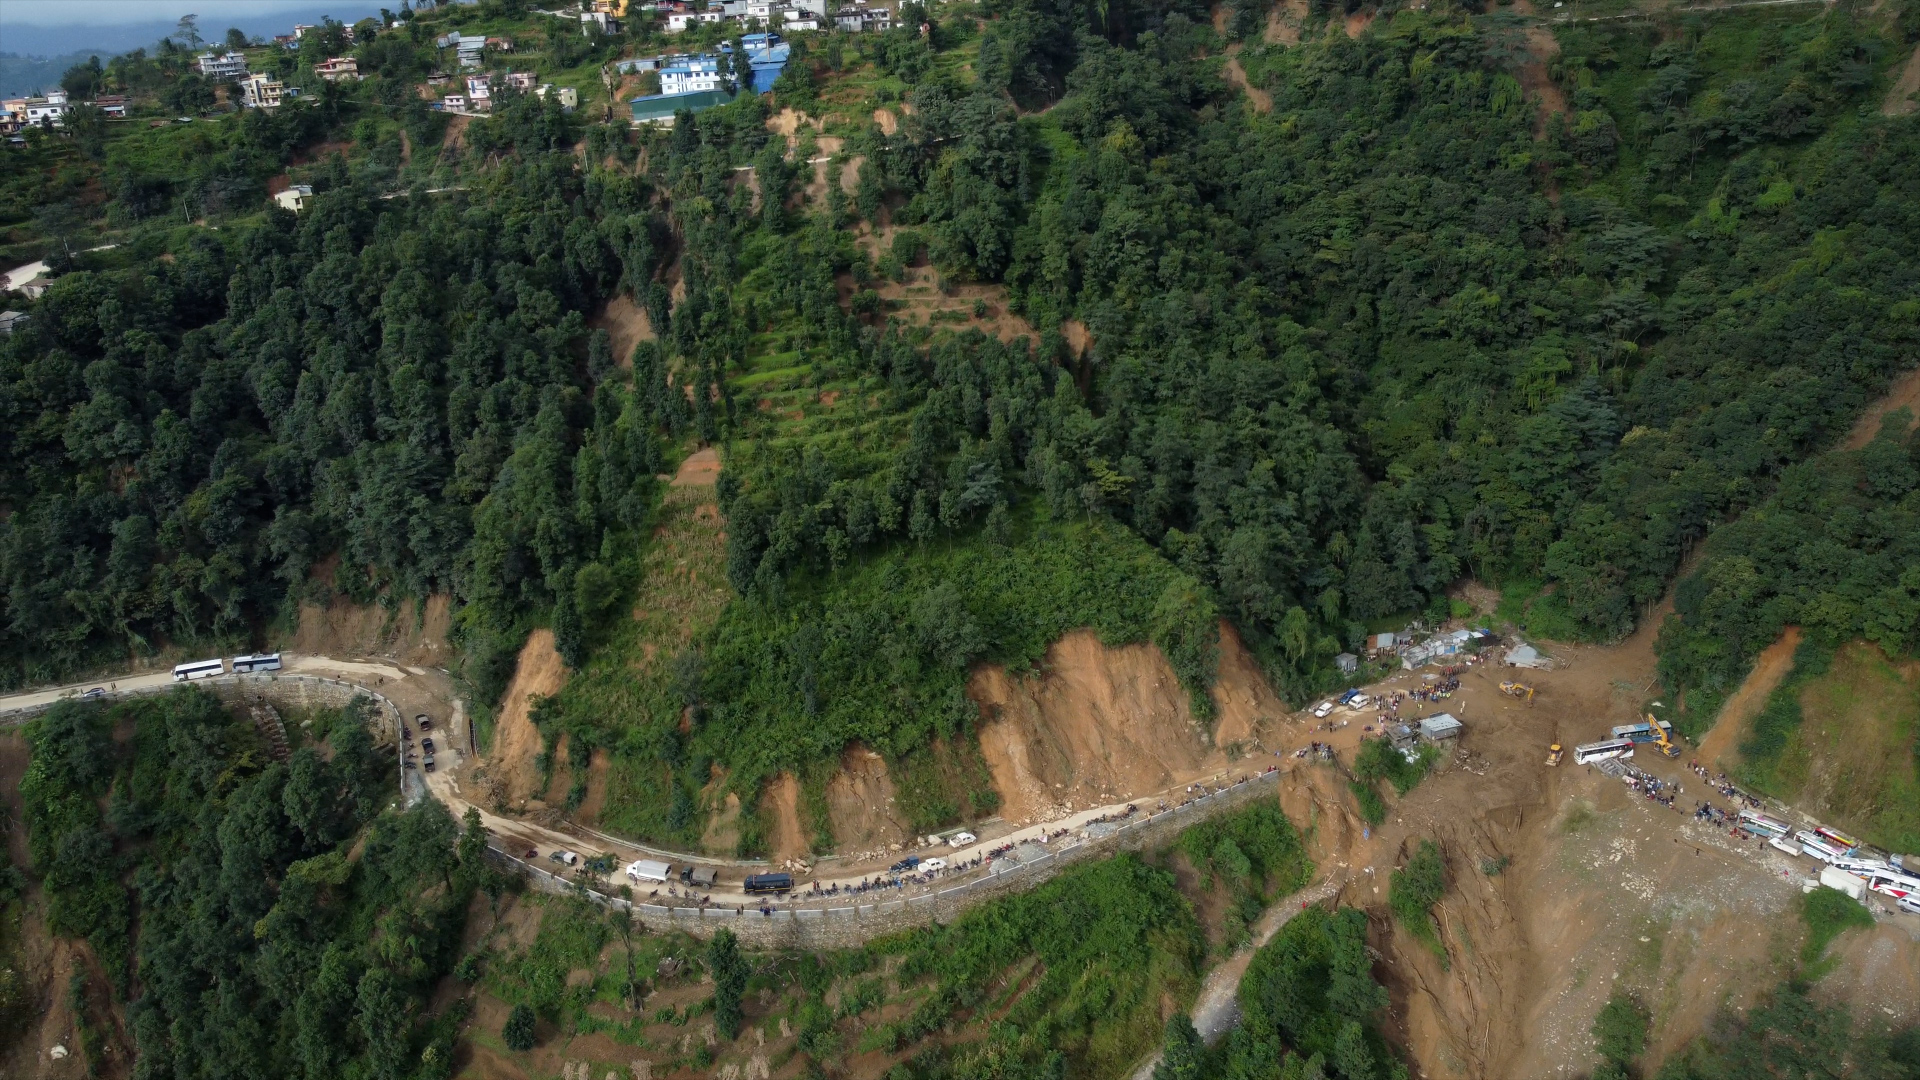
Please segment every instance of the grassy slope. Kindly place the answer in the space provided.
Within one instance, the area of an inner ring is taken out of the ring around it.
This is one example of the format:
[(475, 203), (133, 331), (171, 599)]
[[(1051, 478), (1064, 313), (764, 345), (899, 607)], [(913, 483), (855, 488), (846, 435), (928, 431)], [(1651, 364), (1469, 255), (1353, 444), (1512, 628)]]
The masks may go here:
[(1765, 774), (1768, 788), (1778, 796), (1862, 834), (1861, 838), (1894, 851), (1920, 852), (1920, 757), (1916, 756), (1916, 734), (1920, 732), (1920, 662), (1893, 663), (1871, 645), (1856, 643), (1841, 649), (1827, 672), (1806, 684), (1798, 693), (1804, 719), (1788, 737), (1786, 747)]

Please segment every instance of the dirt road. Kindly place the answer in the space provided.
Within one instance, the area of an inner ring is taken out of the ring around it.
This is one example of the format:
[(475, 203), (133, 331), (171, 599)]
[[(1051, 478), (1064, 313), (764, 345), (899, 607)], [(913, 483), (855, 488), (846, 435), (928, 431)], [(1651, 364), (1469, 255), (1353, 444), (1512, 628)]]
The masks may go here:
[[(1192, 1011), (1192, 1022), (1205, 1043), (1213, 1045), (1239, 1024), (1242, 1018), (1237, 999), (1237, 989), (1255, 952), (1268, 943), (1287, 922), (1310, 906), (1335, 896), (1345, 881), (1329, 879), (1283, 898), (1270, 906), (1256, 925), (1248, 943), (1226, 961), (1207, 974)], [(1162, 1055), (1156, 1050), (1132, 1073), (1132, 1080), (1149, 1080)]]

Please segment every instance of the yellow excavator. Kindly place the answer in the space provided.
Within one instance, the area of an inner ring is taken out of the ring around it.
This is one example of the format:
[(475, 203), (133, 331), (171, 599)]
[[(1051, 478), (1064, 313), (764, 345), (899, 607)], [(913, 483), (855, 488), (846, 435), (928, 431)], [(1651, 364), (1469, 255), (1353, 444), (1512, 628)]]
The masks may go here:
[(1681, 754), (1681, 748), (1672, 741), (1662, 723), (1653, 714), (1647, 713), (1646, 721), (1651, 731), (1652, 741), (1656, 749), (1666, 757), (1670, 759), (1677, 759)]
[(1530, 706), (1536, 691), (1533, 686), (1513, 681), (1504, 681), (1499, 684), (1500, 690), (1507, 695), (1525, 699)]
[(1546, 763), (1550, 767), (1557, 766), (1563, 758), (1563, 750), (1561, 744), (1555, 743), (1550, 745)]

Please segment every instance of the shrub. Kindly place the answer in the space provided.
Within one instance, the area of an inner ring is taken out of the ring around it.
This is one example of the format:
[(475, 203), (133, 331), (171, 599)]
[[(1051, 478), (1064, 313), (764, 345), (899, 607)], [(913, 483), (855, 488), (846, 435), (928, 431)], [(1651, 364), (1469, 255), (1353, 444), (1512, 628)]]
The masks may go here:
[(535, 1028), (536, 1018), (533, 1010), (525, 1004), (519, 1004), (514, 1006), (502, 1029), (502, 1038), (509, 1049), (519, 1052), (524, 1052), (533, 1049), (535, 1042)]
[(1651, 1020), (1650, 1013), (1632, 992), (1616, 991), (1599, 1012), (1591, 1029), (1598, 1053), (1623, 1076), (1627, 1067), (1644, 1052)]
[(1431, 909), (1445, 892), (1445, 864), (1439, 849), (1431, 840), (1424, 840), (1406, 865), (1394, 871), (1391, 877), (1389, 892), (1389, 905), (1396, 919), (1416, 937), (1444, 955)]
[(1807, 928), (1807, 937), (1801, 951), (1801, 963), (1811, 966), (1818, 962), (1831, 942), (1847, 929), (1872, 927), (1873, 917), (1862, 904), (1842, 892), (1825, 887), (1814, 889), (1803, 896), (1800, 914)]

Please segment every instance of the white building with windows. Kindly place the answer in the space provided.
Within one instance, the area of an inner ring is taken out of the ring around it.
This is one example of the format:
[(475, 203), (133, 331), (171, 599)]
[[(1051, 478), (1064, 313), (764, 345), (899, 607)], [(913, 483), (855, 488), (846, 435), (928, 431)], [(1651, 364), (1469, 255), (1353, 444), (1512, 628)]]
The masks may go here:
[(718, 57), (703, 54), (683, 58), (674, 64), (660, 68), (661, 95), (666, 96), (688, 94), (721, 89), (723, 81), (720, 71)]
[(286, 88), (282, 83), (264, 74), (251, 74), (239, 82), (241, 94), (241, 103), (247, 108), (275, 108), (280, 105)]
[(248, 63), (245, 54), (235, 51), (219, 54), (210, 51), (199, 56), (197, 62), (201, 74), (207, 78), (223, 81), (244, 78), (248, 73)]

